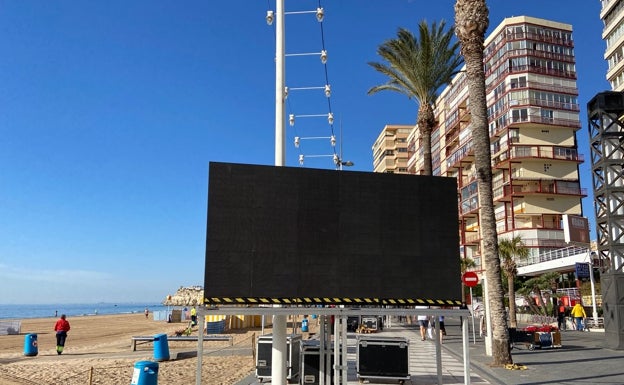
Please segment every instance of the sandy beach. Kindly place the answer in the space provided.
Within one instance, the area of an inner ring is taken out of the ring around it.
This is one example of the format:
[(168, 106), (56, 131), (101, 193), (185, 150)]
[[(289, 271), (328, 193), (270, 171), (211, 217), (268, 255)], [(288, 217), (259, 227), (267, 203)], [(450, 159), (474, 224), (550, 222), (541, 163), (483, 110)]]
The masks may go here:
[[(58, 384), (77, 385), (92, 384), (105, 385), (130, 384), (136, 361), (153, 361), (153, 347), (151, 343), (137, 345), (137, 351), (131, 351), (131, 336), (151, 336), (162, 333), (172, 336), (176, 330), (184, 329), (187, 323), (169, 323), (148, 319), (142, 314), (123, 315), (107, 315), (68, 317), (71, 327), (63, 354), (57, 356), (54, 326), (56, 318), (22, 319), (20, 335), (0, 335), (0, 384), (6, 385), (23, 384)], [(224, 341), (205, 341), (202, 370), (202, 384), (234, 384), (254, 371), (252, 352), (254, 337), (261, 335), (261, 328), (225, 331), (233, 336), (234, 350)], [(195, 384), (197, 364), (197, 342), (169, 341), (169, 348), (171, 360), (159, 362), (158, 383), (171, 385)], [(24, 340), (27, 333), (37, 333), (38, 355), (30, 357), (24, 356)]]

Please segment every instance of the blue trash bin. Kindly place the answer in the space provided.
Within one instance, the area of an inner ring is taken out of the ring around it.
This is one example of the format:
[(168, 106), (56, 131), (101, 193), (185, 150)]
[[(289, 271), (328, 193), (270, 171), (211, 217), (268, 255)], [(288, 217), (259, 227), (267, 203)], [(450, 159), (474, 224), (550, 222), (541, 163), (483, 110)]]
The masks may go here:
[(303, 332), (307, 332), (309, 331), (308, 324), (308, 320), (309, 319), (305, 318), (301, 321), (301, 331)]
[(24, 355), (27, 356), (36, 356), (38, 353), (38, 351), (37, 334), (27, 334), (25, 335), (24, 346)]
[(170, 359), (167, 335), (165, 334), (158, 334), (154, 336), (154, 345), (153, 343), (154, 349), (153, 358), (157, 361), (165, 361)]
[(139, 361), (135, 363), (132, 379), (131, 385), (157, 385), (158, 381), (158, 363), (150, 361)]

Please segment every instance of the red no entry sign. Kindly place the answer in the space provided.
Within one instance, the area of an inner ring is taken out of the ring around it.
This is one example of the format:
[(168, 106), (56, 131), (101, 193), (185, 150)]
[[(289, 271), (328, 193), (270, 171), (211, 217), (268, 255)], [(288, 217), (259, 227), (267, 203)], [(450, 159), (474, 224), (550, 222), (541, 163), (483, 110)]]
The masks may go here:
[(470, 271), (466, 272), (462, 275), (462, 280), (465, 285), (469, 287), (474, 287), (478, 284), (479, 280), (478, 276), (475, 272)]

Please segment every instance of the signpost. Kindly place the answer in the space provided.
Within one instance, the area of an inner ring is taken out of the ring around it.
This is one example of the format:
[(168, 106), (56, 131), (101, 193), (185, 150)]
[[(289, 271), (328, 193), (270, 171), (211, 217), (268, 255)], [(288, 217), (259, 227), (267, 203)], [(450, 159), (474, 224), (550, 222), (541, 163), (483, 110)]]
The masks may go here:
[(479, 280), (478, 276), (475, 272), (467, 271), (462, 276), (462, 281), (465, 286), (469, 287), (470, 291), (471, 312), (472, 316), (473, 343), (476, 344), (475, 328), (474, 321), (474, 308), (472, 288), (478, 284)]

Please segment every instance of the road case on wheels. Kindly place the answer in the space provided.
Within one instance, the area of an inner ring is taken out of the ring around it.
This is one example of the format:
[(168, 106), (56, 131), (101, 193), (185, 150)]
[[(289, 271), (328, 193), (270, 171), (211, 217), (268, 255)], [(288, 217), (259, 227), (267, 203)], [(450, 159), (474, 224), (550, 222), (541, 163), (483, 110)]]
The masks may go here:
[[(272, 335), (268, 334), (259, 337), (257, 341), (256, 358), (256, 370), (255, 374), (259, 381), (262, 382), (266, 379), (271, 380), (272, 360)], [(287, 338), (287, 378), (288, 382), (296, 382), (299, 376), (300, 370), (301, 335), (289, 335)]]
[[(318, 385), (320, 382), (320, 340), (305, 340), (301, 346), (301, 360), (300, 383), (304, 385)], [(334, 372), (333, 368), (334, 364), (333, 347), (332, 345), (329, 353), (331, 356), (331, 367), (327, 369), (331, 371), (331, 383), (334, 384)]]
[(397, 337), (359, 336), (357, 340), (357, 354), (356, 356), (357, 376), (360, 381), (375, 379), (396, 380), (400, 383), (410, 379), (409, 368), (409, 341), (407, 338)]

